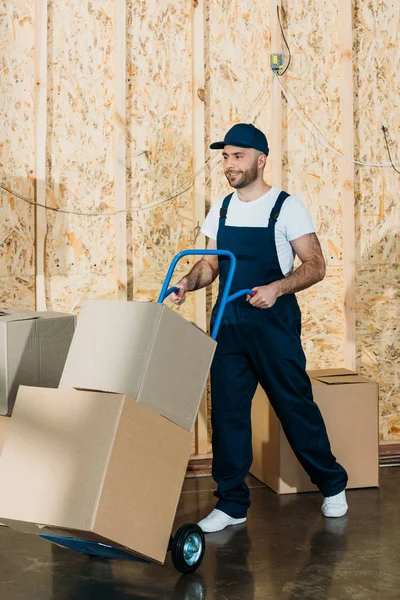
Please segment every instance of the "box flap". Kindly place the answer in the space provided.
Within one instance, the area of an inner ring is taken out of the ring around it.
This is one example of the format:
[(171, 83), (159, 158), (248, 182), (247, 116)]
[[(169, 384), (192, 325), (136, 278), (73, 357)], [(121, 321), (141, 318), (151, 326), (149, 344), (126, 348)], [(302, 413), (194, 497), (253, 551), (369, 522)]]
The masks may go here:
[(36, 319), (38, 318), (37, 313), (31, 312), (31, 313), (20, 311), (0, 310), (0, 322), (6, 323), (25, 320)]
[[(216, 342), (200, 329), (194, 326), (170, 308), (163, 305), (162, 314), (146, 368), (145, 374), (137, 400), (177, 424), (191, 432), (194, 426), (216, 346)], [(176, 347), (178, 351), (170, 351)]]
[(55, 311), (29, 311), (6, 309), (2, 309), (4, 310), (0, 310), (0, 322), (10, 322), (33, 319), (48, 319), (69, 318), (74, 317), (74, 315)]
[(70, 313), (66, 313), (55, 311), (40, 311), (35, 313), (33, 314), (35, 314), (37, 318), (44, 319), (50, 319), (69, 318), (76, 316)]
[(315, 377), (316, 380), (325, 384), (332, 385), (354, 384), (365, 383), (373, 383), (372, 381), (362, 376), (358, 375), (343, 375), (341, 376)]
[(352, 371), (344, 368), (331, 368), (327, 369), (323, 369), (309, 370), (307, 372), (310, 378), (318, 379), (320, 377), (340, 376), (357, 375), (356, 371)]

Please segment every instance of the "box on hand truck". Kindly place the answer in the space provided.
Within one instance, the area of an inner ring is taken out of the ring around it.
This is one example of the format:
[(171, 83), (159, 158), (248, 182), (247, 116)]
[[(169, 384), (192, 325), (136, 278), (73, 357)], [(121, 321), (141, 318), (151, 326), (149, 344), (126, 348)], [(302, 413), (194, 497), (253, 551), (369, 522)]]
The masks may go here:
[[(83, 308), (72, 342), (59, 389), (20, 387), (0, 463), (1, 494), (0, 499), (0, 522), (20, 531), (39, 534), (51, 542), (90, 555), (163, 564), (170, 549), (175, 567), (183, 573), (193, 572), (201, 563), (205, 549), (204, 534), (196, 524), (184, 524), (175, 535), (171, 534), (192, 445), (192, 431), (216, 346), (216, 338), (226, 303), (253, 291), (245, 290), (228, 296), (236, 264), (235, 257), (228, 251), (187, 250), (177, 255), (172, 262), (157, 303), (101, 301), (88, 301)], [(211, 337), (163, 304), (164, 299), (177, 288), (168, 288), (177, 260), (188, 254), (218, 254), (231, 258), (230, 275), (224, 292)]]

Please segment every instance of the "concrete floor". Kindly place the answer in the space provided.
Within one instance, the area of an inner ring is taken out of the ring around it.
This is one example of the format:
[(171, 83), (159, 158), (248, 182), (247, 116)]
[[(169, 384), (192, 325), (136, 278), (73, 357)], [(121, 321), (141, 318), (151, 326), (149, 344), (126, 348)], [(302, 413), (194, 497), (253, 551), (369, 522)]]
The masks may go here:
[[(169, 557), (164, 567), (87, 558), (71, 551), (59, 548), (34, 536), (27, 536), (0, 527), (0, 600), (125, 600), (129, 599), (234, 600), (400, 600), (400, 468), (381, 468), (381, 489), (351, 490), (348, 495), (350, 509), (347, 518), (330, 520), (324, 519), (320, 512), (321, 497), (316, 493), (286, 496), (278, 496), (250, 477), (253, 504), (246, 524), (207, 536), (207, 549), (204, 561), (197, 574), (181, 577), (173, 568)], [(213, 481), (209, 478), (186, 480), (175, 525), (200, 520), (213, 506)]]

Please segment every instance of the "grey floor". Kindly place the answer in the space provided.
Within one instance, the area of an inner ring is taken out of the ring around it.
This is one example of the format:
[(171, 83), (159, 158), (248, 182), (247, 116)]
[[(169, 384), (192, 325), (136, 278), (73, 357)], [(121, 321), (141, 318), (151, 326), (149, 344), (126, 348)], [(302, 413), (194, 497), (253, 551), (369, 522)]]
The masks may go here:
[[(400, 468), (381, 468), (381, 488), (349, 491), (348, 496), (350, 509), (347, 518), (325, 520), (320, 513), (321, 497), (316, 493), (286, 496), (278, 496), (252, 478), (248, 480), (251, 487), (253, 504), (246, 524), (207, 536), (207, 549), (204, 561), (197, 574), (182, 577), (173, 568), (169, 557), (164, 567), (88, 558), (68, 550), (64, 550), (34, 536), (23, 535), (0, 526), (0, 600), (125, 600), (129, 599), (236, 600), (369, 600), (400, 599)], [(183, 523), (199, 521), (213, 506), (213, 481), (209, 478), (186, 480), (176, 520), (176, 527)]]

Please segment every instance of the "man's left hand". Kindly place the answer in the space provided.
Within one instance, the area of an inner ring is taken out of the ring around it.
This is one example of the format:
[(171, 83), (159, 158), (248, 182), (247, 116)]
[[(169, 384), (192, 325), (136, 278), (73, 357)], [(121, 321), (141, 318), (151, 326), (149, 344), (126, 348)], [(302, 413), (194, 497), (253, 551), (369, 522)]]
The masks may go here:
[(277, 299), (280, 296), (277, 282), (267, 285), (253, 288), (253, 291), (257, 293), (253, 296), (248, 295), (246, 299), (252, 305), (258, 308), (265, 309), (271, 308), (275, 304)]

